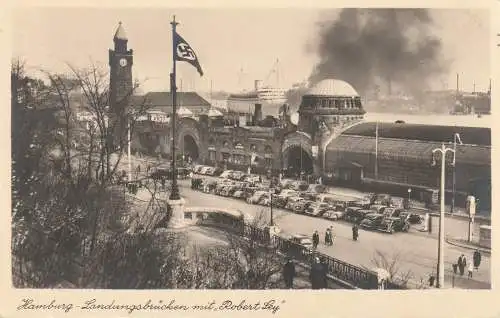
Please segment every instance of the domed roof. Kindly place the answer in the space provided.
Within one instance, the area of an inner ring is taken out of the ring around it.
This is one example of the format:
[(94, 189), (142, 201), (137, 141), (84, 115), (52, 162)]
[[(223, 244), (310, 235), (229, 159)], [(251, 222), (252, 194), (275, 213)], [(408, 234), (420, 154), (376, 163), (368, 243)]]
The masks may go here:
[(116, 40), (128, 40), (127, 36), (124, 29), (122, 25), (122, 22), (120, 21), (117, 29), (115, 33), (114, 38)]
[(321, 81), (312, 87), (307, 93), (307, 95), (326, 96), (359, 96), (355, 89), (348, 83), (344, 81), (335, 79), (326, 79)]

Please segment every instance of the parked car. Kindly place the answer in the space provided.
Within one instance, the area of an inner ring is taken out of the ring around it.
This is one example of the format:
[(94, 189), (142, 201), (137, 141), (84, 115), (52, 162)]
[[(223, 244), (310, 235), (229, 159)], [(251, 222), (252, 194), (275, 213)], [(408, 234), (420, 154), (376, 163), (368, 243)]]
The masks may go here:
[(306, 191), (308, 189), (309, 185), (306, 181), (295, 181), (291, 183), (290, 188), (297, 191)]
[(387, 217), (399, 217), (402, 211), (404, 210), (397, 208), (387, 207), (386, 209), (385, 207), (383, 214)]
[(269, 192), (265, 192), (265, 194), (261, 196), (261, 197), (257, 204), (262, 205), (269, 206), (271, 201), (271, 194)]
[(294, 181), (295, 183), (295, 180), (291, 179), (282, 179), (280, 183), (281, 188), (286, 189), (287, 189), (291, 186)]
[(269, 193), (265, 191), (256, 191), (252, 196), (247, 199), (247, 203), (252, 204), (258, 204), (261, 199), (267, 194)]
[(308, 192), (320, 194), (321, 193), (325, 193), (327, 189), (328, 188), (324, 185), (318, 184), (309, 184), (308, 188), (306, 191)]
[(345, 213), (344, 211), (337, 211), (329, 210), (324, 213), (323, 213), (322, 217), (326, 219), (333, 220), (338, 220), (343, 218)]
[(299, 196), (299, 193), (294, 190), (288, 189), (284, 189), (277, 195), (286, 199), (288, 199), (290, 197), (295, 196)]
[(293, 210), (293, 206), (299, 201), (305, 200), (304, 199), (298, 196), (292, 196), (294, 197), (289, 197), (285, 206), (285, 209), (292, 210)]
[(308, 248), (312, 248), (313, 246), (312, 238), (310, 236), (302, 234), (295, 234), (290, 237), (290, 240), (294, 243), (299, 244)]
[(254, 183), (259, 182), (261, 178), (259, 175), (249, 174), (251, 175), (245, 175), (243, 179), (243, 180), (247, 182)]
[(238, 181), (244, 181), (244, 179), (246, 175), (244, 172), (240, 171), (234, 171), (231, 176), (232, 179)]
[(358, 223), (363, 219), (365, 214), (358, 211), (364, 210), (360, 207), (356, 207), (350, 206), (352, 207), (347, 207), (344, 215), (343, 218), (349, 222)]
[(204, 166), (200, 169), (199, 173), (203, 175), (207, 175), (207, 172), (213, 167)]
[(406, 211), (402, 211), (399, 216), (402, 219), (410, 224), (420, 224), (422, 223), (424, 218), (420, 215), (415, 213), (411, 213)]
[(301, 192), (300, 191), (299, 196), (307, 200), (313, 201), (317, 201), (318, 194), (310, 192)]
[(387, 208), (387, 206), (378, 204), (374, 204), (370, 206), (370, 209), (374, 211), (374, 213), (376, 213), (383, 214), (385, 209)]
[(244, 190), (238, 190), (234, 191), (234, 192), (232, 196), (233, 198), (242, 199), (246, 199), (246, 194)]
[(233, 172), (233, 170), (226, 170), (222, 172), (219, 176), (219, 178), (224, 179), (229, 179), (231, 175)]
[(369, 209), (372, 204), (373, 204), (370, 197), (367, 196), (367, 197), (357, 200), (351, 201), (349, 202), (349, 206), (362, 208), (365, 209)]
[(391, 233), (398, 232), (406, 232), (409, 230), (410, 224), (406, 221), (401, 218), (397, 217), (391, 218), (393, 217), (387, 217), (382, 220), (383, 221), (379, 224), (378, 229), (381, 231), (387, 232), (393, 234)]
[(305, 212), (306, 214), (318, 217), (321, 217), (324, 213), (328, 211), (335, 212), (331, 205), (324, 203), (314, 202), (308, 206)]
[(371, 213), (373, 214), (367, 214), (360, 224), (360, 227), (365, 229), (372, 230), (379, 229), (384, 219), (384, 216), (376, 213)]
[(314, 201), (307, 200), (303, 199), (305, 200), (300, 200), (295, 203), (292, 207), (292, 211), (296, 212), (297, 213), (305, 213), (305, 212), (310, 205), (314, 203)]
[(387, 194), (374, 194), (372, 197), (372, 204), (376, 204), (380, 205), (391, 206), (392, 204), (392, 199), (391, 195)]
[(204, 166), (202, 165), (195, 165), (193, 169), (193, 172), (197, 174), (200, 174), (201, 171)]

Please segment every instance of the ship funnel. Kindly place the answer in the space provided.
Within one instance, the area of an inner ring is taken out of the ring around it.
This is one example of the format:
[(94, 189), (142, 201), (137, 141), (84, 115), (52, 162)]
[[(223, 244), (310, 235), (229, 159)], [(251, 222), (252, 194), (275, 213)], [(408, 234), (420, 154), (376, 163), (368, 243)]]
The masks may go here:
[(262, 88), (262, 80), (255, 80), (254, 84), (255, 86), (255, 91), (257, 91)]

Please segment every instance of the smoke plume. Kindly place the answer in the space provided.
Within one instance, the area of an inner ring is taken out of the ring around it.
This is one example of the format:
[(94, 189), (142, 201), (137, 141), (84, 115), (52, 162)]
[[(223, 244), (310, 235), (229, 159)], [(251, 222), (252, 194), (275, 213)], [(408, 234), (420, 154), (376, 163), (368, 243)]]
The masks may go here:
[(432, 34), (433, 21), (427, 9), (343, 9), (336, 20), (323, 26), (320, 32), (320, 37), (317, 49), (320, 59), (309, 79), (311, 85), (327, 78), (335, 78), (349, 82), (360, 93), (364, 95), (370, 92), (394, 93), (396, 91), (416, 96), (428, 88), (429, 80), (433, 76), (442, 74), (446, 67), (441, 55), (441, 40)]

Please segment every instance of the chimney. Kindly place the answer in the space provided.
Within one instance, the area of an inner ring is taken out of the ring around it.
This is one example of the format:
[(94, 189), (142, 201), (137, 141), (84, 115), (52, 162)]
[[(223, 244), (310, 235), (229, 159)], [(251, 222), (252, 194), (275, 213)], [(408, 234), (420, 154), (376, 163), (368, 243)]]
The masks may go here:
[(256, 124), (262, 120), (262, 104), (255, 104), (254, 113), (254, 123)]

